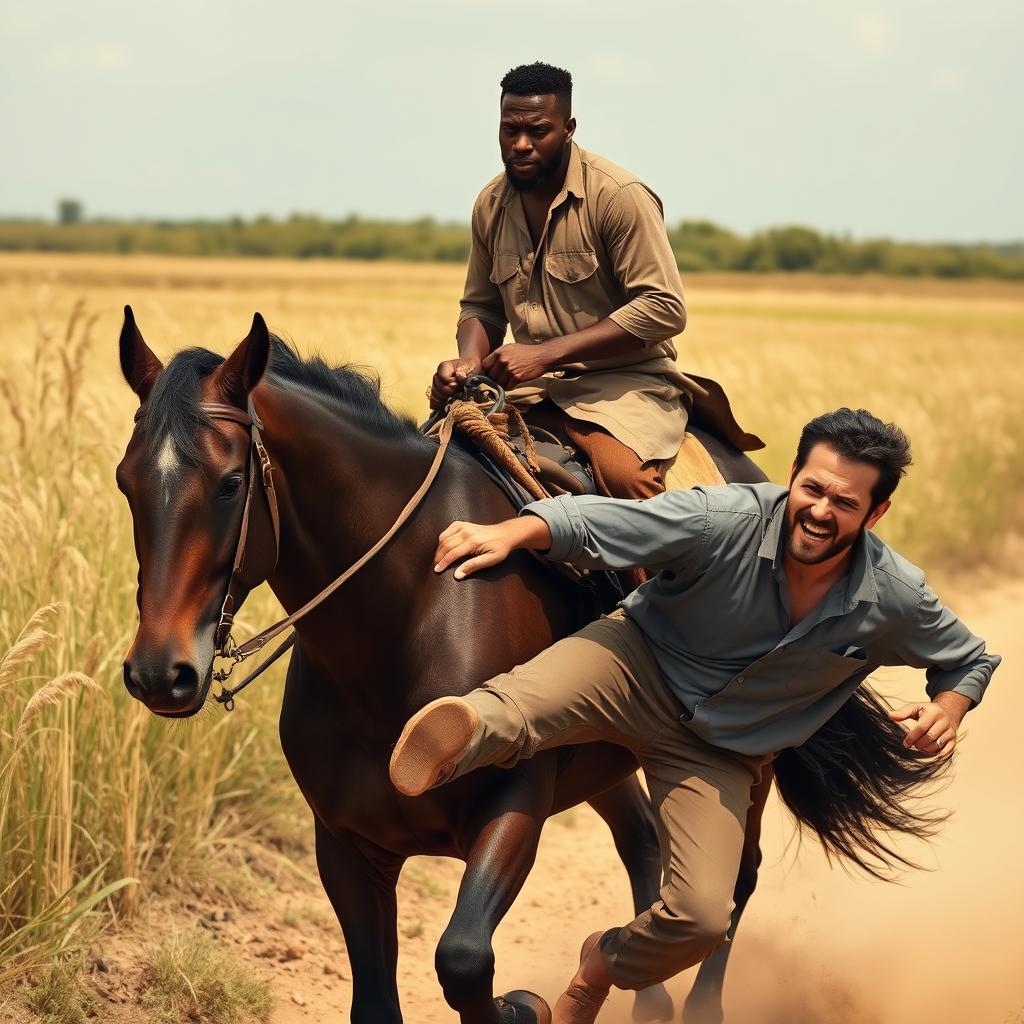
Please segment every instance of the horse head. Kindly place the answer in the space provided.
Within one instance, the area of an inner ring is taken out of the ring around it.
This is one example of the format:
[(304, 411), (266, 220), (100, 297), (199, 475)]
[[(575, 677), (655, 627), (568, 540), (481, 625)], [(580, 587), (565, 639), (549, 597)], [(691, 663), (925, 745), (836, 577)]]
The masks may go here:
[[(231, 579), (252, 466), (247, 416), (250, 394), (264, 375), (270, 356), (270, 338), (264, 319), (256, 313), (250, 332), (226, 360), (201, 348), (180, 352), (165, 367), (145, 341), (128, 306), (120, 338), (120, 365), (126, 380), (140, 400), (134, 431), (116, 472), (117, 484), (130, 504), (138, 567), (137, 604), (140, 616), (138, 630), (124, 662), (124, 682), (129, 693), (157, 714), (170, 717), (190, 717), (202, 707), (210, 687), (221, 612)], [(209, 415), (209, 406), (220, 407), (224, 415)]]

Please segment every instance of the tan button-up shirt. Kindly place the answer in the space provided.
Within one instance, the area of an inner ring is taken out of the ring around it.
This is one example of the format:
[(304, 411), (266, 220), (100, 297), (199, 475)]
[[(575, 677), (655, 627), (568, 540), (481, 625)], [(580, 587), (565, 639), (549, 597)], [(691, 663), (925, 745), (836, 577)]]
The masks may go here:
[(552, 203), (539, 245), (535, 251), (519, 195), (508, 183), (503, 172), (487, 184), (476, 201), (472, 217), (472, 245), (459, 322), (474, 317), (503, 329), (510, 324), (515, 343), (536, 344), (567, 335), (609, 318), (643, 342), (643, 349), (615, 357), (569, 364), (513, 390), (508, 397), (519, 404), (531, 404), (547, 396), (570, 415), (601, 426), (636, 453), (642, 461), (670, 459), (677, 453), (686, 428), (688, 400), (696, 385), (678, 370), (672, 338), (685, 327), (686, 314), (678, 269), (668, 241), (660, 198), (630, 172), (573, 144), (564, 185)]

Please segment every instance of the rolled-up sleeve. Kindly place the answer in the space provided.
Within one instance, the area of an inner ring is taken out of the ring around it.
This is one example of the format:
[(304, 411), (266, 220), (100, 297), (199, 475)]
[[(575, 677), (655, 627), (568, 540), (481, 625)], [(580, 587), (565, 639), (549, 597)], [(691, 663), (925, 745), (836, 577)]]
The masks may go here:
[(679, 334), (686, 325), (686, 312), (679, 272), (667, 235), (660, 202), (641, 182), (632, 182), (621, 187), (604, 210), (601, 224), (604, 244), (613, 262), (616, 275), (629, 301), (611, 313), (609, 318), (646, 344), (655, 344)]
[(618, 570), (641, 567), (657, 570), (665, 568), (686, 576), (695, 576), (704, 570), (709, 514), (706, 492), (699, 487), (686, 490), (672, 491), (644, 500), (619, 499), (590, 495), (577, 497), (565, 495), (528, 504), (519, 514), (534, 514), (543, 519), (550, 530), (553, 543), (544, 556), (551, 561), (566, 561), (583, 568)]
[(922, 585), (920, 602), (904, 633), (898, 640), (898, 653), (901, 661), (909, 666), (926, 670), (928, 696), (933, 699), (940, 692), (953, 691), (970, 698), (975, 704), (979, 703), (1001, 658), (987, 652), (984, 641), (972, 634), (962, 622), (940, 602), (935, 593), (927, 585)]
[(483, 228), (483, 209), (484, 195), (475, 204), (471, 220), (471, 247), (463, 296), (460, 302), (461, 312), (458, 320), (459, 324), (468, 319), (476, 318), (505, 330), (508, 322), (500, 289), (491, 279), (492, 269), (492, 256), (485, 238)]

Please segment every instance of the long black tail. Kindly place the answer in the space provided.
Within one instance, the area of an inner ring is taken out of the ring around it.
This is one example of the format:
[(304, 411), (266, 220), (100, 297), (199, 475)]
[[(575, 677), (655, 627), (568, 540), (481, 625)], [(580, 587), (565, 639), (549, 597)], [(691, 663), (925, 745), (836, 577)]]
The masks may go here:
[(879, 879), (891, 878), (894, 868), (920, 866), (894, 847), (892, 840), (907, 834), (924, 840), (933, 837), (949, 813), (920, 807), (919, 799), (931, 795), (951, 765), (951, 757), (933, 758), (903, 747), (904, 730), (888, 718), (885, 704), (872, 692), (862, 685), (830, 721), (800, 747), (785, 749), (775, 760), (775, 775), (781, 798), (795, 818), (799, 829), (817, 834), (828, 856), (846, 860)]

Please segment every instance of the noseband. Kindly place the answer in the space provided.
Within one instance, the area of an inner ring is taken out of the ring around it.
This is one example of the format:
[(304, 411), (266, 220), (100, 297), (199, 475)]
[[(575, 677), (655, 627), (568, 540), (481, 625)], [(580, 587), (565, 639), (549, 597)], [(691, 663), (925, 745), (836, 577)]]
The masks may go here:
[(438, 449), (426, 477), (387, 532), (361, 558), (298, 610), (241, 644), (236, 645), (231, 634), (235, 614), (251, 590), (269, 578), (277, 565), (280, 543), (280, 523), (271, 460), (262, 440), (260, 420), (249, 398), (247, 412), (232, 406), (216, 403), (200, 403), (200, 410), (211, 419), (232, 421), (248, 428), (250, 434), (249, 477), (246, 498), (232, 572), (215, 636), (215, 654), (231, 662), (226, 668), (214, 671), (213, 678), (222, 684), (222, 691), (214, 696), (228, 711), (233, 710), (235, 695), (266, 670), (295, 643), (294, 630), (263, 663), (232, 689), (223, 686), (236, 665), (259, 651), (270, 641), (315, 609), (378, 553), (392, 538), (420, 504), (438, 473), (453, 432), (453, 421), (450, 415), (440, 427)]

